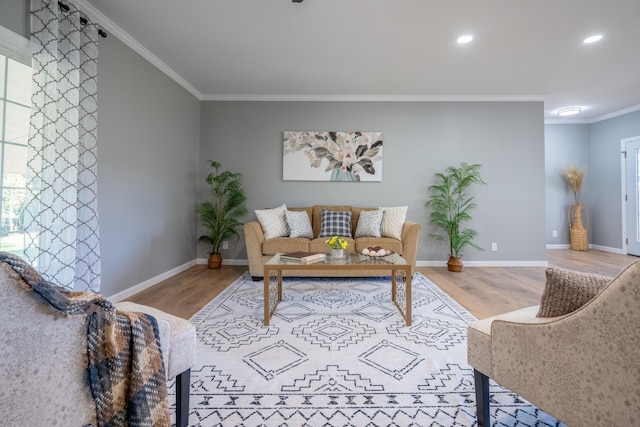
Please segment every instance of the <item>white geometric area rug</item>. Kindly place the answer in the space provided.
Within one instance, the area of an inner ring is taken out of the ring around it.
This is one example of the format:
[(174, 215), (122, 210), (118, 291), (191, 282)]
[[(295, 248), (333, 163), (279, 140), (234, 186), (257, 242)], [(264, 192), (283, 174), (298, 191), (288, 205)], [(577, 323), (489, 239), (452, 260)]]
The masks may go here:
[[(263, 281), (253, 282), (247, 272), (191, 319), (198, 329), (197, 362), (191, 373), (189, 426), (215, 426), (443, 426), (477, 426), (473, 373), (466, 361), (466, 327), (475, 318), (420, 273), (413, 277), (413, 326), (407, 327), (391, 299), (390, 278), (285, 278), (283, 284), (283, 299), (279, 304), (268, 327), (263, 326)], [(562, 426), (557, 421), (507, 390), (491, 383), (491, 413), (493, 426)]]

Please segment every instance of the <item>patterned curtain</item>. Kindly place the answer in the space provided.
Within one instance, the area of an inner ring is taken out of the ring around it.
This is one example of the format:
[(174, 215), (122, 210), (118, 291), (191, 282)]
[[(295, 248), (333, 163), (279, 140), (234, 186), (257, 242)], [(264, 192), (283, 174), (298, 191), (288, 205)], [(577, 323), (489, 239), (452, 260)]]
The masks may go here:
[(97, 204), (97, 85), (98, 27), (80, 16), (80, 12), (69, 3), (62, 11), (57, 0), (31, 0), (31, 43), (33, 47), (33, 91), (30, 127), (28, 163), (29, 178), (24, 220), (28, 237), (24, 254), (47, 280), (71, 290), (99, 291), (101, 274)]

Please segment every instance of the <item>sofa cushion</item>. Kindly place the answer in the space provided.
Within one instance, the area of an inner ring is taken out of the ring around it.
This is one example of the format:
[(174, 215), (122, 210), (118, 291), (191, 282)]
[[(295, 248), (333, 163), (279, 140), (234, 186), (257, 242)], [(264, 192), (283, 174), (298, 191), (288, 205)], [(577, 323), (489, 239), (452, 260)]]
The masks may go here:
[[(326, 243), (327, 237), (312, 239), (309, 244), (309, 252), (328, 253), (331, 251), (330, 246)], [(355, 252), (356, 244), (354, 239), (350, 237), (344, 237), (344, 240), (347, 241), (348, 245), (344, 252), (349, 253)]]
[(309, 246), (310, 240), (306, 238), (279, 237), (279, 238), (270, 239), (264, 241), (262, 251), (264, 255), (274, 255), (277, 253), (281, 253), (303, 251), (309, 251)]
[(289, 228), (289, 237), (295, 238), (298, 237), (303, 237), (311, 239), (313, 238), (313, 232), (309, 218), (309, 217), (305, 211), (295, 211), (285, 210), (285, 216), (288, 228)]
[(557, 268), (546, 268), (546, 285), (541, 300), (540, 307), (536, 317), (555, 317), (570, 313), (576, 310), (589, 301), (605, 287), (611, 282), (611, 277), (601, 275), (568, 270)]
[(402, 235), (402, 231), (406, 216), (408, 206), (401, 206), (397, 207), (380, 207), (380, 209), (384, 211), (384, 214), (381, 226), (381, 235), (385, 237), (391, 237), (400, 240)]
[(264, 232), (265, 239), (269, 239), (287, 236), (289, 230), (286, 222), (285, 215), (286, 205), (284, 204), (281, 206), (276, 208), (259, 210), (255, 210), (255, 213), (260, 224)]
[(402, 241), (396, 239), (383, 237), (379, 238), (369, 237), (363, 237), (356, 239), (355, 244), (356, 245), (355, 250), (358, 252), (362, 252), (363, 249), (374, 246), (380, 246), (385, 249), (387, 249), (400, 255), (404, 254), (403, 253), (403, 248)]
[(355, 238), (364, 237), (381, 237), (381, 225), (384, 211), (377, 209), (379, 210), (361, 211), (359, 216), (355, 233)]
[(319, 237), (328, 237), (336, 235), (339, 236), (351, 237), (351, 211), (338, 211), (322, 210), (321, 215), (321, 227)]
[(196, 346), (196, 333), (194, 325), (188, 320), (178, 317), (152, 307), (147, 306), (127, 301), (115, 303), (118, 310), (132, 312), (140, 312), (153, 316), (157, 321), (160, 332), (160, 338), (167, 377), (172, 378), (190, 368), (195, 364)]

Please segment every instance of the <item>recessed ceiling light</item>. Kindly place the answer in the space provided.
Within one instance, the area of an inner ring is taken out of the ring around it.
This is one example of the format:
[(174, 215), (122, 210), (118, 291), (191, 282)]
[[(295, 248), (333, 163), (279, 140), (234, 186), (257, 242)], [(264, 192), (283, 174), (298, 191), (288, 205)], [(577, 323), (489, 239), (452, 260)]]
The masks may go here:
[(583, 41), (585, 44), (589, 44), (594, 43), (601, 40), (603, 36), (599, 34), (598, 35), (594, 35), (587, 38)]
[(459, 44), (463, 44), (471, 42), (473, 40), (473, 36), (469, 35), (463, 35), (458, 38), (457, 41)]
[(581, 107), (566, 107), (568, 108), (563, 108), (558, 110), (557, 114), (560, 116), (568, 116), (577, 114), (581, 112)]

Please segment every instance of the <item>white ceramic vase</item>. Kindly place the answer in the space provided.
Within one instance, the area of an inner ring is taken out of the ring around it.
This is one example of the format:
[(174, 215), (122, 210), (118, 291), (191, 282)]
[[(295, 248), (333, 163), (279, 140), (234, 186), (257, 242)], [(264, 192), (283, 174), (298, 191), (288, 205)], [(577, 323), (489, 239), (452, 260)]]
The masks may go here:
[(332, 247), (331, 253), (331, 257), (334, 258), (339, 259), (344, 257), (344, 250), (342, 249), (333, 249)]

